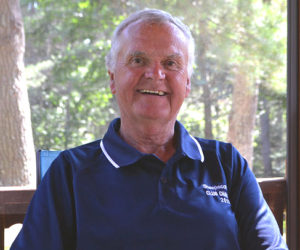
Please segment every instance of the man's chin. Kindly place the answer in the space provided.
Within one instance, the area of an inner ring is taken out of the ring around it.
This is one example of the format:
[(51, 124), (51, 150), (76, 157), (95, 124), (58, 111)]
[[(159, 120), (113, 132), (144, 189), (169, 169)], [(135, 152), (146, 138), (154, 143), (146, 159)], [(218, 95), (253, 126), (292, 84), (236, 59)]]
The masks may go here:
[(168, 114), (163, 114), (160, 112), (156, 112), (152, 113), (143, 113), (139, 114), (139, 116), (140, 120), (144, 120), (150, 122), (165, 123), (169, 122), (173, 120), (176, 120), (176, 117), (173, 117)]

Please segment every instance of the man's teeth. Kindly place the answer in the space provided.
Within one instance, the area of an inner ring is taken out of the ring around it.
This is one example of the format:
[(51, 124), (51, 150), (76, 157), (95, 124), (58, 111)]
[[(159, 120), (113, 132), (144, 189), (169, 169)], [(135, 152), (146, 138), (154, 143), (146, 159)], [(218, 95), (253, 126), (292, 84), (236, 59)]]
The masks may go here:
[(163, 96), (166, 94), (162, 91), (158, 91), (148, 90), (139, 90), (140, 93), (147, 94), (151, 94), (156, 95)]

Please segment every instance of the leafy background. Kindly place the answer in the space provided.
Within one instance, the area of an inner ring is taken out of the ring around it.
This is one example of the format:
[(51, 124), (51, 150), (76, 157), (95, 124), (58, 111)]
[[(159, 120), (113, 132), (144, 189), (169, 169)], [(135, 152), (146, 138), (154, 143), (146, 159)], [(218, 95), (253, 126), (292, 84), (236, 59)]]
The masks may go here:
[(232, 97), (236, 73), (247, 74), (247, 78), (257, 95), (256, 122), (253, 134), (253, 170), (257, 176), (281, 176), (285, 175), (286, 141), (286, 50), (287, 23), (286, 2), (282, 0), (230, 0), (198, 1), (186, 0), (146, 1), (86, 0), (21, 0), (26, 36), (26, 52), (25, 56), (26, 76), (31, 106), (34, 140), (36, 149), (47, 149), (60, 150), (82, 144), (102, 137), (106, 130), (109, 122), (118, 115), (117, 105), (109, 89), (109, 81), (105, 66), (105, 56), (110, 46), (110, 38), (115, 27), (132, 12), (146, 7), (163, 9), (178, 17), (191, 28), (196, 44), (196, 63), (192, 83), (192, 93), (186, 101), (178, 118), (194, 136), (226, 141), (228, 136), (230, 112), (233, 104)]

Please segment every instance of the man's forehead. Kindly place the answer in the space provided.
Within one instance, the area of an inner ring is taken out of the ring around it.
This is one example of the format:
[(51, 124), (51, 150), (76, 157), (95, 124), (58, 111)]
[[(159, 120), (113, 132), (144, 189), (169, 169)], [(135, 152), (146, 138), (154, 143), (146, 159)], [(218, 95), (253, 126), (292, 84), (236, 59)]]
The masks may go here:
[(168, 31), (175, 33), (173, 34), (179, 37), (180, 35), (181, 39), (187, 40), (187, 38), (182, 30), (174, 24), (168, 21), (162, 22), (147, 20), (148, 21), (142, 20), (138, 20), (130, 24), (125, 28), (121, 32), (120, 36), (125, 35), (140, 34), (146, 31), (154, 28), (159, 29), (170, 30)]
[(173, 44), (173, 46), (176, 42), (178, 46), (180, 43), (182, 47), (188, 46), (188, 40), (182, 31), (173, 24), (168, 22), (166, 23), (137, 22), (131, 24), (123, 30), (120, 36), (120, 42), (122, 43), (126, 42), (130, 42), (133, 46), (141, 40), (143, 44), (160, 43), (161, 47), (167, 44)]

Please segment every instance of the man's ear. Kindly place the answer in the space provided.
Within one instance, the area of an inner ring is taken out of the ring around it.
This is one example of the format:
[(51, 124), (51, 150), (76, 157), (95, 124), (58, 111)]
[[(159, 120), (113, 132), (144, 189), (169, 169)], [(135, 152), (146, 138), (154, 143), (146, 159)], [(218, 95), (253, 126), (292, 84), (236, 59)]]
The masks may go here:
[(188, 96), (191, 90), (191, 83), (190, 78), (187, 78), (186, 88), (185, 97), (189, 97)]
[(114, 73), (113, 73), (110, 71), (108, 71), (108, 73), (110, 80), (110, 87), (112, 94), (115, 94), (116, 92), (115, 84), (114, 77)]

